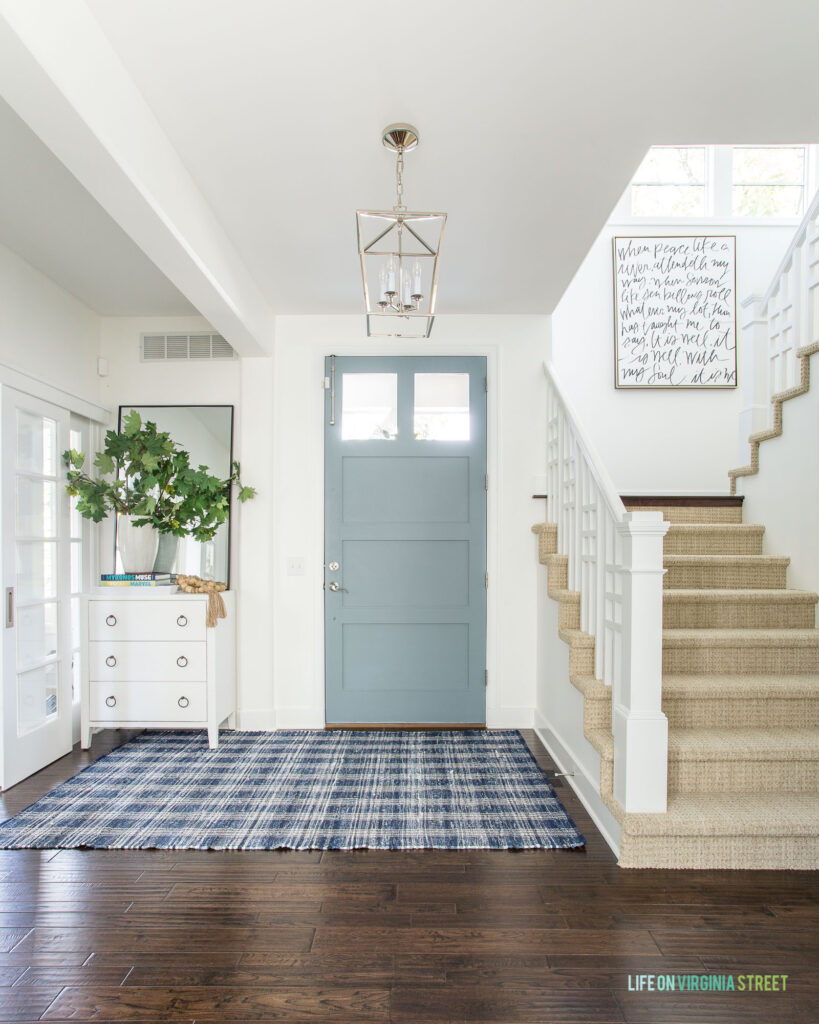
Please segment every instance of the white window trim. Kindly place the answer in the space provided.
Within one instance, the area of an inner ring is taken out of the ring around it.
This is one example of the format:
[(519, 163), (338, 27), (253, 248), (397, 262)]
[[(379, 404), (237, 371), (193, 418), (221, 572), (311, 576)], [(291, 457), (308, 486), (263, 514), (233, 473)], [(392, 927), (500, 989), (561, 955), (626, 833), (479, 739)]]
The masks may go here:
[(631, 180), (625, 189), (608, 220), (609, 225), (657, 227), (667, 225), (683, 227), (704, 224), (713, 227), (757, 227), (799, 226), (804, 213), (794, 217), (754, 217), (731, 215), (732, 149), (754, 146), (768, 148), (791, 148), (797, 145), (804, 145), (806, 150), (803, 211), (807, 208), (819, 185), (819, 145), (797, 143), (783, 144), (737, 143), (729, 145), (706, 145), (706, 214), (694, 216), (671, 216), (649, 217), (632, 215), (630, 208)]

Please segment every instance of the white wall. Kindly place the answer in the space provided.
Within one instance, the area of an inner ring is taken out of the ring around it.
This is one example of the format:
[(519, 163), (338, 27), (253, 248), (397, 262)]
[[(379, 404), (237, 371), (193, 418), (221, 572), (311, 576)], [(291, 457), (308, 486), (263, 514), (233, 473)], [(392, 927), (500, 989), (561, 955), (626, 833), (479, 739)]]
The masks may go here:
[[(541, 367), (548, 348), (549, 320), (545, 317), (456, 316), (437, 319), (430, 341), (410, 342), (366, 338), (362, 317), (278, 317), (275, 346), (274, 411), (273, 620), (276, 626), (274, 661), (276, 721), (279, 728), (323, 726), (323, 517), (324, 357), (331, 354), (358, 355), (384, 354), (487, 355), (489, 383), (488, 408), (489, 493), (488, 498), (488, 719), (490, 726), (531, 726), (536, 669), (537, 603), (537, 563), (532, 553), (530, 527), (543, 511), (531, 498), (534, 478), (544, 472), (545, 386)], [(304, 577), (285, 575), (287, 556), (304, 556), (307, 568)]]
[(4, 246), (0, 245), (0, 362), (62, 390), (91, 402), (96, 402), (100, 399), (96, 364), (100, 335), (100, 318), (91, 310)]
[[(111, 406), (113, 423), (118, 405), (183, 404), (234, 404), (234, 458), (241, 462), (243, 482), (258, 489), (257, 498), (234, 508), (231, 529), (231, 587), (237, 591), (237, 645), (239, 728), (273, 728), (273, 642), (271, 526), (273, 485), (272, 472), (272, 358), (250, 358), (232, 361), (141, 362), (140, 357), (140, 334), (154, 332), (192, 332), (212, 329), (202, 317), (128, 318), (103, 318), (101, 330), (101, 353), (108, 361), (109, 372), (101, 387), (104, 403)], [(113, 556), (113, 526), (107, 521), (100, 531), (101, 566), (109, 564)]]
[[(717, 390), (616, 390), (614, 386), (614, 320), (613, 316), (612, 237), (618, 235), (737, 234), (737, 298), (766, 290), (795, 230), (793, 226), (724, 226), (709, 222), (640, 227), (633, 222), (626, 225), (609, 223), (598, 237), (554, 313), (552, 325), (552, 361), (569, 398), (621, 493), (651, 494), (728, 493), (727, 471), (736, 464), (738, 417), (743, 406), (741, 389)], [(738, 345), (743, 344), (737, 316)]]

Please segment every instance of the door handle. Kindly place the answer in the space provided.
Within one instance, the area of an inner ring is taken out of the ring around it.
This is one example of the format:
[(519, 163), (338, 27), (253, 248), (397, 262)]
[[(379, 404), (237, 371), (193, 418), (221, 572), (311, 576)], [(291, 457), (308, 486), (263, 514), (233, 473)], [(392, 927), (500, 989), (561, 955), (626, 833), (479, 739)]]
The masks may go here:
[(329, 589), (333, 592), (348, 592), (347, 588), (341, 587), (337, 581), (333, 581), (329, 583)]
[(5, 593), (5, 628), (13, 628), (15, 623), (14, 594), (14, 587), (7, 587)]

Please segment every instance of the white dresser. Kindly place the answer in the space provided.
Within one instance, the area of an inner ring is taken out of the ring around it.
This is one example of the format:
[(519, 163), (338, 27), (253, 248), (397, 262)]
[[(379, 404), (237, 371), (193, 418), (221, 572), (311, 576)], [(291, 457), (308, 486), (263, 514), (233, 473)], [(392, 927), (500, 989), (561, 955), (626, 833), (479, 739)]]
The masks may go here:
[(235, 601), (233, 592), (222, 593), (228, 615), (213, 628), (206, 628), (207, 595), (188, 595), (174, 589), (113, 587), (96, 589), (83, 597), (82, 712), (81, 746), (88, 749), (93, 728), (132, 728), (207, 729), (210, 748), (217, 747), (219, 726), (227, 720), (227, 728), (235, 727)]

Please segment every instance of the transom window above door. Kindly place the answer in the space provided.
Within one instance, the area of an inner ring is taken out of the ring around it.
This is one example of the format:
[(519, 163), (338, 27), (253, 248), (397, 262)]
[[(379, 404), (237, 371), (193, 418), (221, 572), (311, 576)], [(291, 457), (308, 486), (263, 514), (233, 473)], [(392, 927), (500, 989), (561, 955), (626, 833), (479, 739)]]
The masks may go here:
[[(412, 374), (412, 429), (415, 440), (432, 441), (470, 441), (470, 381), (468, 373), (437, 372)], [(341, 440), (395, 440), (399, 433), (398, 398), (398, 375), (393, 373), (343, 373), (342, 378)]]

